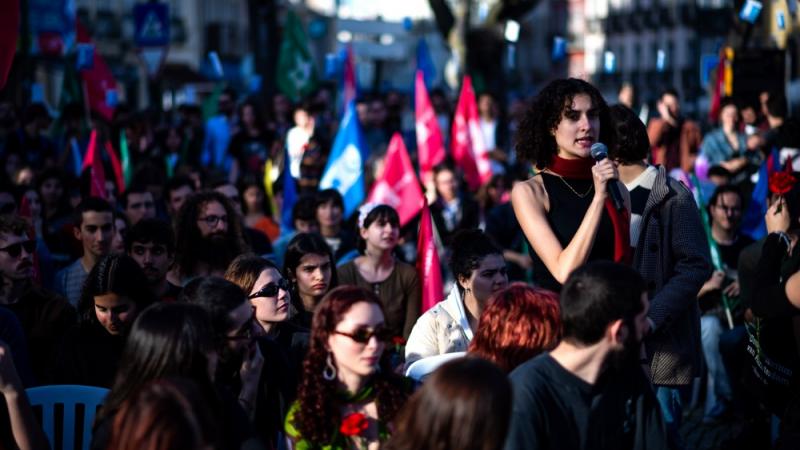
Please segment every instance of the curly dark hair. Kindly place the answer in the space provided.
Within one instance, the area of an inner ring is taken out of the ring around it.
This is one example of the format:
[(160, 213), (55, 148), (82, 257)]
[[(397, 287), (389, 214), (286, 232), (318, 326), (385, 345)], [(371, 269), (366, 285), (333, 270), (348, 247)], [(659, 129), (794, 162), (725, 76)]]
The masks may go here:
[[(452, 252), (450, 258), (450, 268), (457, 281), (461, 278), (469, 278), (474, 270), (478, 268), (485, 257), (492, 255), (498, 255), (502, 256), (503, 252), (502, 248), (498, 246), (492, 238), (480, 229), (465, 229), (457, 232), (453, 237), (451, 248)], [(456, 285), (460, 291), (463, 291), (461, 284), (457, 282)]]
[[(217, 269), (224, 271), (232, 260), (237, 256), (246, 252), (247, 248), (243, 235), (243, 225), (236, 210), (228, 198), (216, 191), (202, 191), (194, 194), (189, 197), (179, 211), (175, 223), (176, 250), (175, 262), (179, 268), (181, 277), (192, 275), (199, 262), (205, 262)], [(203, 239), (197, 221), (204, 207), (211, 202), (218, 202), (224, 207), (228, 220), (227, 234), (230, 245), (225, 248), (225, 254), (208, 255), (209, 249), (202, 245)]]
[(535, 98), (521, 120), (515, 138), (515, 147), (519, 159), (534, 163), (539, 170), (547, 167), (558, 150), (555, 139), (551, 132), (556, 129), (563, 116), (565, 109), (571, 105), (573, 99), (576, 95), (583, 94), (587, 95), (591, 98), (593, 106), (597, 107), (600, 120), (600, 130), (599, 141), (604, 143), (611, 149), (613, 142), (613, 132), (608, 125), (610, 121), (607, 104), (599, 91), (592, 85), (586, 81), (574, 78), (553, 80)]
[[(294, 425), (304, 439), (320, 446), (330, 442), (334, 431), (338, 430), (342, 418), (340, 412), (336, 381), (327, 381), (322, 376), (328, 354), (326, 347), (329, 337), (343, 317), (354, 304), (361, 302), (375, 304), (383, 311), (382, 303), (373, 293), (362, 288), (351, 286), (341, 286), (329, 292), (318, 305), (313, 319), (308, 353), (304, 359), (302, 381), (299, 387), (297, 400), (299, 407), (294, 417)], [(403, 378), (393, 373), (387, 352), (383, 353), (380, 363), (380, 368), (373, 376), (376, 403), (380, 420), (386, 423), (390, 422), (406, 401), (408, 394)]]
[(650, 144), (645, 125), (634, 112), (624, 105), (619, 104), (609, 107), (609, 113), (611, 120), (611, 125), (615, 134), (615, 141), (613, 145), (609, 146), (609, 157), (614, 160), (618, 160), (623, 164), (631, 164), (643, 161), (647, 157), (650, 150)]

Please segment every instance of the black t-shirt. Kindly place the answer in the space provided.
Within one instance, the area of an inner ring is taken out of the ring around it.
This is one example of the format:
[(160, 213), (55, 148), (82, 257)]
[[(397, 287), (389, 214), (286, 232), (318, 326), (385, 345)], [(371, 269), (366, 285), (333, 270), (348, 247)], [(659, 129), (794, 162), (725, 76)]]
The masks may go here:
[(579, 449), (669, 449), (667, 433), (655, 395), (646, 377), (640, 368), (634, 367), (624, 371), (607, 369), (593, 386), (568, 371), (546, 353), (534, 358), (515, 369), (510, 375), (514, 393), (511, 423), (504, 450), (523, 449), (527, 450), (544, 449), (562, 450)]

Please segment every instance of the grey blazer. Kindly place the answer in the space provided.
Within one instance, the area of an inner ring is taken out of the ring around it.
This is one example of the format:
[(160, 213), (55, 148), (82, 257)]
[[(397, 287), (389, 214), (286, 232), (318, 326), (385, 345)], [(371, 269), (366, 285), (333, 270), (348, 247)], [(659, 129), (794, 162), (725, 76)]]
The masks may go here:
[(702, 286), (712, 273), (709, 249), (697, 205), (691, 192), (680, 182), (668, 177), (664, 168), (660, 166), (642, 216), (641, 231), (634, 256), (634, 267), (643, 277), (647, 285), (650, 302), (649, 317), (655, 325), (652, 333), (645, 338), (645, 346), (652, 375), (652, 382), (656, 385), (688, 385), (700, 372), (702, 357), (700, 334), (700, 313), (696, 296)]

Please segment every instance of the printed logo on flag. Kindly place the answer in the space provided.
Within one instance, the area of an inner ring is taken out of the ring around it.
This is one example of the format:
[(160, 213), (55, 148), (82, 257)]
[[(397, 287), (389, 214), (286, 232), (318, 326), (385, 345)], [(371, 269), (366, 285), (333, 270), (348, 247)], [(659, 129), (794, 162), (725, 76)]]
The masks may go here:
[(604, 51), (603, 64), (604, 72), (608, 74), (614, 73), (616, 69), (616, 58), (614, 53), (610, 51)]
[(551, 57), (553, 61), (558, 61), (562, 60), (566, 56), (567, 50), (567, 43), (566, 39), (560, 36), (555, 36), (553, 39), (553, 47)]
[(754, 0), (747, 0), (743, 6), (739, 16), (741, 20), (750, 23), (754, 25), (757, 20), (764, 5), (760, 1)]

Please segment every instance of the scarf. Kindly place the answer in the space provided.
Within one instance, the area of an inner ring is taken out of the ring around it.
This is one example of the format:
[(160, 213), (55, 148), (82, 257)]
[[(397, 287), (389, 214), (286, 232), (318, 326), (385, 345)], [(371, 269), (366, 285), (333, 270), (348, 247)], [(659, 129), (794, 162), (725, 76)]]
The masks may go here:
[[(632, 261), (632, 253), (630, 245), (630, 212), (625, 208), (618, 210), (614, 207), (613, 201), (609, 195), (606, 199), (604, 204), (606, 212), (610, 218), (613, 226), (614, 234), (614, 262), (630, 265)], [(565, 159), (555, 155), (551, 164), (548, 168), (557, 174), (570, 179), (592, 180), (592, 168), (595, 164), (594, 160), (590, 158), (570, 159)]]

